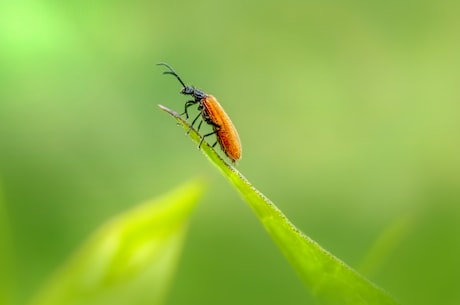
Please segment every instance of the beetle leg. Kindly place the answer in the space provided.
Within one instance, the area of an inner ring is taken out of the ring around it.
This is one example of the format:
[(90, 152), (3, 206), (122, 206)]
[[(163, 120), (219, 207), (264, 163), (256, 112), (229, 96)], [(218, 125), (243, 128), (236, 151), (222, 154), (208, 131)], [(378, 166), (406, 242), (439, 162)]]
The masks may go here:
[[(195, 123), (201, 115), (201, 113), (199, 113), (197, 117), (193, 120), (191, 125), (190, 126), (190, 127), (186, 133), (187, 134), (189, 134)], [(199, 129), (200, 128), (203, 121), (201, 121), (198, 127), (198, 131)]]
[(197, 102), (193, 101), (195, 100), (190, 100), (185, 103), (185, 107), (184, 112), (180, 115), (184, 115), (184, 114), (186, 115), (186, 119), (190, 118), (189, 117), (188, 112), (188, 108)]
[(192, 122), (191, 126), (193, 127), (193, 126), (198, 119), (201, 115), (201, 114), (200, 112)]
[(203, 135), (199, 144), (198, 149), (200, 149), (203, 142), (206, 136), (207, 137), (217, 133), (218, 130), (214, 130), (214, 131), (207, 134)]
[(197, 131), (199, 131), (203, 122), (203, 120), (201, 120), (197, 128)]

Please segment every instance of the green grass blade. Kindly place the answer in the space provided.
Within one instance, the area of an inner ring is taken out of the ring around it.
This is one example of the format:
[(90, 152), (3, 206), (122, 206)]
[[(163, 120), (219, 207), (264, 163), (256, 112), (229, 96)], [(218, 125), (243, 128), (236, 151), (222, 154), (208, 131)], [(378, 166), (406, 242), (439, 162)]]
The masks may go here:
[[(398, 304), (393, 298), (334, 256), (322, 248), (318, 244), (298, 230), (271, 201), (256, 189), (232, 166), (223, 160), (208, 143), (202, 142), (201, 150), (204, 154), (224, 175), (240, 193), (255, 212), (258, 217), (271, 237), (310, 290), (323, 304)], [(201, 136), (177, 113), (159, 104), (161, 109), (173, 116), (188, 132), (189, 136), (198, 144)]]
[(126, 305), (146, 304), (153, 305), (163, 303), (181, 251), (187, 226), (188, 219), (203, 191), (203, 184), (199, 180), (188, 184), (162, 197), (147, 202), (110, 220), (92, 235), (88, 241), (77, 251), (72, 259), (64, 265), (31, 303), (35, 305), (55, 305), (80, 304), (88, 305), (95, 304)]
[(381, 269), (385, 262), (391, 255), (407, 237), (413, 229), (414, 221), (410, 215), (403, 215), (388, 226), (386, 229), (381, 232), (380, 236), (376, 239), (366, 255), (360, 264), (358, 270), (362, 273), (369, 276), (375, 274)]

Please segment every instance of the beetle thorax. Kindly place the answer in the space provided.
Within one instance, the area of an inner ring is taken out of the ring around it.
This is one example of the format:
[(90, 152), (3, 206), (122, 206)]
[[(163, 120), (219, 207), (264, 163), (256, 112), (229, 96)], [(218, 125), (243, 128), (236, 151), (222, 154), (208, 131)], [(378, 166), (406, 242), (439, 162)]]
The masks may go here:
[(200, 100), (208, 96), (207, 95), (205, 92), (204, 92), (191, 86), (186, 86), (181, 90), (181, 94), (188, 95), (192, 95), (196, 100)]

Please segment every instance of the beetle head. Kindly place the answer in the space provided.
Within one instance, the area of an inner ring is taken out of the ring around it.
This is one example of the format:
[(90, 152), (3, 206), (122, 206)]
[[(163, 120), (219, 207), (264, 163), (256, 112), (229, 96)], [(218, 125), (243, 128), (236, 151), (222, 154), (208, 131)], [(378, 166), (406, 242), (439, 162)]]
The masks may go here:
[(195, 91), (195, 90), (196, 89), (191, 86), (184, 86), (182, 90), (180, 92), (181, 94), (188, 95), (193, 95)]

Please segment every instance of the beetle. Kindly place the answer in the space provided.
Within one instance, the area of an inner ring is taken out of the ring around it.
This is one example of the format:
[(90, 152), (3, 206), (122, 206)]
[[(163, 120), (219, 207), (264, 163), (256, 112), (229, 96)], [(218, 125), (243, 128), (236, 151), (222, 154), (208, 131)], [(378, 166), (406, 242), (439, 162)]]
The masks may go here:
[(193, 99), (186, 102), (184, 108), (184, 113), (187, 119), (189, 118), (188, 109), (191, 106), (198, 104), (197, 110), (201, 112), (194, 118), (191, 125), (192, 127), (201, 116), (201, 120), (197, 128), (198, 132), (203, 122), (203, 121), (210, 125), (213, 131), (202, 136), (201, 140), (198, 147), (200, 147), (205, 138), (214, 134), (216, 135), (217, 141), (212, 146), (214, 148), (218, 141), (222, 150), (227, 156), (234, 163), (241, 158), (242, 152), (240, 139), (236, 129), (231, 120), (215, 97), (206, 93), (203, 91), (192, 86), (185, 85), (185, 84), (171, 66), (165, 63), (159, 63), (157, 65), (164, 66), (169, 69), (162, 74), (169, 74), (174, 76), (180, 83), (183, 87), (180, 93), (184, 95), (189, 95), (193, 97)]

